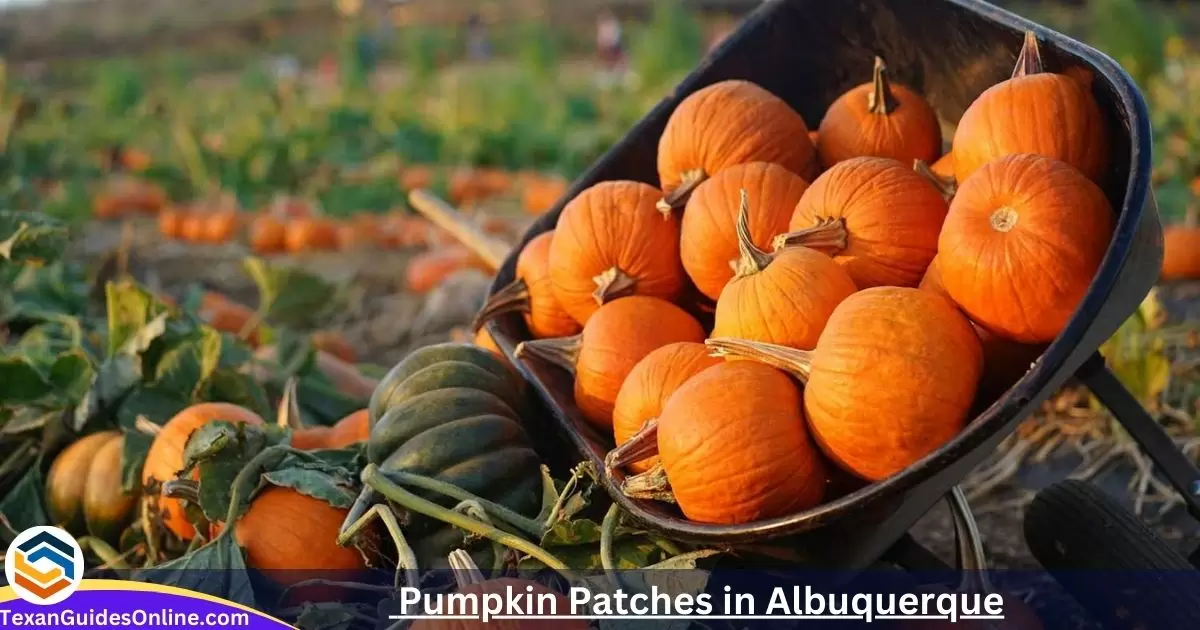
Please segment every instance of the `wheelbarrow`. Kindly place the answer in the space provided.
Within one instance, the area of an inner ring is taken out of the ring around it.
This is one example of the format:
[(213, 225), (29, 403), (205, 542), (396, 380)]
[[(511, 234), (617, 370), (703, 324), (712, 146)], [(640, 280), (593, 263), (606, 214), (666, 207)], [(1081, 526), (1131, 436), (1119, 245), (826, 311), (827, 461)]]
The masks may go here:
[[(781, 517), (736, 525), (691, 523), (669, 507), (627, 498), (620, 490), (620, 477), (602, 480), (609, 495), (639, 525), (673, 538), (702, 544), (736, 546), (790, 537), (814, 566), (860, 571), (883, 557), (907, 558), (911, 565), (927, 559), (907, 532), (1051, 395), (1073, 377), (1089, 388), (1135, 439), (1184, 498), (1190, 513), (1200, 519), (1200, 501), (1195, 493), (1200, 473), (1113, 375), (1097, 350), (1135, 310), (1157, 281), (1162, 259), (1162, 229), (1150, 187), (1151, 133), (1146, 103), (1129, 76), (1112, 59), (1081, 43), (979, 0), (767, 0), (678, 86), (572, 185), (564, 198), (531, 227), (521, 244), (554, 226), (566, 201), (599, 181), (625, 179), (657, 185), (656, 156), (659, 138), (671, 113), (688, 94), (726, 78), (752, 80), (785, 100), (814, 128), (829, 104), (849, 87), (870, 80), (872, 57), (883, 55), (899, 80), (925, 95), (944, 120), (955, 121), (983, 90), (1010, 75), (1025, 31), (1035, 32), (1049, 69), (1081, 67), (1094, 74), (1094, 93), (1106, 117), (1113, 141), (1111, 165), (1103, 187), (1118, 215), (1111, 243), (1090, 288), (1065, 329), (1017, 382), (995, 400), (981, 404), (978, 414), (955, 439), (892, 478), (854, 490), (824, 505)], [(573, 401), (570, 377), (552, 365), (515, 357), (515, 346), (530, 336), (519, 316), (509, 315), (488, 322), (488, 331), (544, 402), (548, 426), (534, 428), (557, 434), (600, 471), (612, 442), (585, 423)], [(490, 291), (494, 292), (514, 280), (517, 248), (505, 259)]]

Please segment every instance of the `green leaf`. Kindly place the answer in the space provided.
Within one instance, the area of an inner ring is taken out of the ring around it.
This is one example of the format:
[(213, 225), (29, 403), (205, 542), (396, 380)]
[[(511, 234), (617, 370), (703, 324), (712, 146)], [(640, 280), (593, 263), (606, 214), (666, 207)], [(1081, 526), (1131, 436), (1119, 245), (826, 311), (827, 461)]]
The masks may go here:
[(133, 429), (123, 429), (124, 438), (122, 460), (122, 490), (128, 494), (140, 487), (143, 466), (154, 437)]
[(151, 294), (133, 282), (125, 281), (117, 283), (109, 283), (106, 287), (106, 294), (108, 325), (108, 354), (110, 358), (119, 353), (138, 354), (148, 348), (151, 343), (165, 332), (166, 318), (169, 314), (166, 306), (162, 304)]
[(267, 447), (285, 442), (289, 435), (286, 429), (273, 426), (251, 426), (216, 420), (197, 429), (189, 439), (184, 451), (184, 472), (198, 467), (199, 479), (200, 506), (205, 516), (211, 521), (225, 520), (232, 497), (234, 480), (247, 462)]
[(0, 256), (9, 262), (20, 263), (31, 261), (53, 261), (58, 259), (64, 250), (68, 239), (68, 233), (65, 226), (43, 214), (7, 211), (0, 211)]
[(20, 531), (33, 527), (51, 524), (44, 505), (45, 482), (41, 470), (41, 461), (39, 458), (30, 468), (21, 480), (6, 494), (0, 498), (0, 513), (6, 518), (13, 529)]
[(232, 403), (254, 411), (264, 418), (271, 416), (272, 410), (265, 391), (251, 376), (229, 369), (219, 369), (212, 374), (207, 383), (208, 388), (203, 394), (203, 398), (208, 401)]
[(105, 423), (114, 412), (120, 403), (134, 388), (141, 380), (142, 375), (140, 358), (123, 354), (119, 354), (103, 363), (95, 374), (89, 388), (75, 409), (72, 425), (73, 430), (80, 434), (84, 428), (95, 423)]
[(135, 388), (121, 402), (116, 414), (117, 425), (125, 429), (134, 429), (138, 416), (143, 416), (155, 424), (162, 425), (191, 404), (191, 401), (174, 391), (165, 391), (152, 386)]
[(265, 315), (264, 320), (270, 324), (311, 330), (320, 326), (323, 315), (337, 309), (337, 288), (318, 277), (299, 268), (271, 264), (261, 258), (249, 257), (244, 262), (244, 268), (259, 290), (259, 311)]
[[(603, 568), (599, 547), (601, 525), (586, 519), (558, 521), (542, 538), (541, 546), (552, 553), (574, 569), (585, 570), (598, 570)], [(655, 538), (648, 533), (619, 526), (614, 534), (613, 554), (619, 569), (637, 569), (646, 567), (664, 559), (664, 552), (655, 542)], [(519, 564), (519, 568), (533, 570), (544, 568), (541, 563), (531, 558), (525, 558)]]
[(178, 343), (163, 352), (158, 361), (155, 370), (154, 385), (161, 390), (183, 393), (188, 400), (195, 400), (206, 387), (209, 379), (219, 365), (222, 346), (221, 336), (216, 330), (205, 327), (199, 329), (189, 338)]
[(178, 587), (224, 599), (252, 607), (257, 605), (242, 551), (231, 536), (219, 536), (217, 539), (187, 555), (138, 572), (134, 576), (134, 580)]
[(352, 490), (354, 482), (352, 478), (331, 475), (327, 471), (305, 467), (293, 467), (267, 473), (263, 479), (273, 485), (293, 489), (300, 493), (310, 497), (322, 500), (334, 507), (348, 509), (353, 503), (358, 494)]

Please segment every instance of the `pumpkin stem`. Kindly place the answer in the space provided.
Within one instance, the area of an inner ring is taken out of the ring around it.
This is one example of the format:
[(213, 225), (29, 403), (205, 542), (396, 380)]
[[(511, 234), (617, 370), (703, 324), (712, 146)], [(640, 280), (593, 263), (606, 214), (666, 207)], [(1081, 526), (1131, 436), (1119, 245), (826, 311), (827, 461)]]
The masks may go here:
[(873, 114), (886, 116), (899, 107), (899, 103), (891, 92), (886, 64), (881, 57), (876, 56), (874, 61), (873, 76), (873, 90), (868, 95), (868, 110)]
[(656, 204), (657, 209), (668, 218), (671, 211), (683, 207), (694, 190), (710, 176), (702, 169), (697, 168), (683, 172), (680, 185), (666, 195)]
[(156, 436), (162, 431), (162, 427), (150, 420), (145, 415), (138, 415), (135, 420), (134, 429), (145, 435), (152, 436)]
[(181, 499), (193, 503), (199, 503), (199, 482), (189, 479), (176, 479), (163, 482), (160, 493), (164, 497), (176, 499)]
[(987, 561), (982, 542), (982, 537), (965, 495), (960, 486), (955, 485), (946, 497), (952, 515), (956, 537), (962, 580), (958, 593), (965, 593), (991, 594), (996, 592), (989, 579), (987, 572)]
[(776, 251), (789, 247), (802, 246), (817, 250), (828, 255), (833, 256), (839, 253), (847, 247), (848, 237), (844, 218), (818, 217), (816, 224), (810, 227), (778, 235), (773, 242), (773, 246)]
[(608, 453), (605, 459), (606, 473), (611, 475), (612, 471), (632, 463), (645, 460), (658, 454), (657, 434), (658, 430), (658, 418), (653, 418), (646, 421), (640, 430), (623, 443)]
[(304, 427), (298, 402), (297, 381), (295, 377), (290, 377), (286, 382), (277, 412), (277, 426), (295, 431), (303, 429)]
[(464, 549), (456, 549), (448, 555), (449, 564), (454, 573), (455, 581), (460, 589), (486, 581), (486, 579), (470, 555)]
[(527, 285), (523, 279), (518, 278), (492, 295), (477, 314), (472, 322), (472, 330), (477, 333), (486, 322), (495, 317), (506, 313), (517, 312), (530, 313), (530, 299)]
[(621, 485), (622, 493), (631, 498), (656, 500), (674, 504), (676, 501), (664, 468), (660, 462), (646, 472), (625, 478)]
[(633, 294), (637, 280), (627, 274), (617, 266), (613, 266), (592, 279), (598, 287), (592, 294), (598, 305), (602, 305), (617, 298), (623, 297)]
[(1023, 45), (1018, 57), (1012, 76), (1014, 78), (1045, 72), (1043, 63), (1041, 58), (1039, 44), (1036, 36), (1033, 31), (1026, 31)]
[(527, 355), (533, 356), (558, 366), (574, 375), (582, 343), (582, 333), (568, 337), (524, 341), (517, 345), (514, 353), (517, 358), (522, 358)]
[(713, 338), (705, 341), (705, 345), (710, 349), (710, 355), (716, 357), (734, 357), (754, 360), (787, 372), (802, 382), (806, 382), (811, 372), (813, 352), (779, 345), (733, 338)]
[(735, 225), (740, 257), (734, 266), (735, 278), (740, 278), (758, 273), (765, 269), (773, 259), (772, 255), (758, 248), (753, 242), (751, 237), (748, 217), (749, 209), (748, 193), (745, 189), (741, 189), (738, 217)]
[(918, 159), (914, 161), (914, 171), (923, 176), (935, 186), (942, 195), (944, 199), (948, 201), (953, 198), (957, 190), (957, 183), (953, 177), (945, 177), (933, 171), (931, 167), (922, 160)]
[(990, 225), (995, 231), (1005, 233), (1010, 232), (1016, 225), (1019, 219), (1019, 214), (1013, 209), (1007, 206), (1003, 206), (993, 212), (990, 217)]

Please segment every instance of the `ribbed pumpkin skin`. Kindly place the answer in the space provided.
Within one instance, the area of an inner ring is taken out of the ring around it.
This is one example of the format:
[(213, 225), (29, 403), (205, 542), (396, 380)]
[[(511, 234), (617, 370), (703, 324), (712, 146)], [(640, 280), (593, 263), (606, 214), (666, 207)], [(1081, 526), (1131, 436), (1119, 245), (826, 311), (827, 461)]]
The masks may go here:
[(582, 192), (565, 207), (560, 215), (549, 252), (550, 276), (554, 293), (563, 309), (583, 325), (599, 306), (593, 294), (597, 288), (596, 277), (614, 267), (636, 280), (632, 293), (673, 300), (681, 294), (685, 283), (685, 274), (679, 259), (680, 222), (677, 213), (663, 214), (655, 207), (662, 193), (647, 184), (628, 181), (601, 182)]
[(1161, 274), (1161, 278), (1166, 281), (1186, 279), (1200, 279), (1200, 228), (1175, 225), (1164, 228), (1164, 254)]
[(727, 361), (699, 373), (679, 387), (668, 400), (659, 419), (658, 439), (659, 455), (680, 508), (689, 520), (705, 523), (736, 524), (775, 517), (812, 507), (822, 500), (827, 480), (825, 466), (810, 440), (806, 428), (799, 388), (785, 373), (754, 361)]
[(846, 247), (832, 257), (846, 269), (859, 289), (881, 286), (915, 287), (937, 251), (938, 236), (947, 212), (946, 203), (937, 189), (908, 165), (889, 159), (864, 157), (842, 161), (823, 173), (805, 193), (796, 208), (789, 224), (789, 232), (816, 226), (820, 219), (843, 218), (848, 235)]
[(831, 314), (838, 305), (857, 290), (847, 271), (828, 256), (812, 249), (798, 247), (782, 250), (767, 267), (758, 273), (735, 279), (728, 284), (717, 302), (713, 337), (730, 337), (807, 349), (814, 347)]
[[(348, 572), (365, 570), (366, 566), (361, 553), (353, 547), (343, 547), (335, 543), (348, 510), (333, 507), (322, 500), (304, 495), (293, 489), (269, 485), (255, 497), (236, 525), (233, 534), (238, 544), (245, 549), (247, 564), (251, 567), (265, 572), (269, 578), (284, 587), (304, 581), (323, 577), (335, 580), (349, 580)], [(320, 586), (316, 599), (334, 599), (341, 594), (341, 589)]]
[(651, 352), (668, 344), (685, 341), (699, 343), (705, 339), (704, 330), (694, 318), (679, 307), (660, 299), (642, 296), (632, 296), (613, 301), (600, 309), (584, 327), (582, 343), (576, 366), (574, 394), (576, 403), (587, 420), (606, 431), (611, 429), (614, 405), (623, 382), (639, 361)]
[[(586, 620), (578, 619), (563, 620), (555, 619), (497, 619), (493, 618), (486, 623), (478, 619), (420, 619), (413, 623), (411, 630), (586, 630), (590, 627)], [(571, 601), (561, 594), (539, 583), (515, 578), (499, 578), (469, 585), (457, 589), (457, 593), (481, 597), (491, 593), (504, 599), (509, 589), (518, 594), (529, 593), (535, 603), (534, 614), (543, 594), (549, 593), (555, 596), (555, 612), (560, 615), (571, 614)], [(525, 590), (532, 585), (532, 591)]]
[(1027, 154), (1008, 156), (987, 165), (966, 181), (961, 182), (939, 239), (939, 267), (945, 289), (974, 322), (1003, 337), (1027, 343), (1051, 342), (1066, 324), (1087, 291), (1109, 245), (1114, 227), (1114, 215), (1101, 189), (1064, 162)]
[(529, 297), (529, 311), (524, 317), (531, 333), (536, 338), (549, 338), (570, 336), (578, 333), (581, 327), (561, 305), (554, 292), (550, 274), (550, 249), (554, 234), (553, 230), (538, 235), (529, 241), (517, 259), (516, 276), (525, 282)]
[(891, 97), (895, 99), (895, 107), (886, 114), (872, 112), (869, 107), (870, 98), (875, 87), (873, 81), (852, 88), (831, 104), (820, 124), (817, 148), (821, 163), (827, 168), (846, 159), (868, 156), (888, 158), (909, 164), (918, 159), (928, 162), (935, 160), (941, 151), (941, 133), (936, 113), (922, 96), (906, 86), (894, 83), (889, 84)]
[(956, 179), (961, 183), (986, 164), (1006, 155), (1032, 153), (1057, 159), (1072, 165), (1093, 181), (1101, 181), (1107, 166), (1110, 153), (1110, 137), (1103, 115), (1089, 89), (1081, 82), (1068, 76), (1049, 73), (1038, 73), (1010, 79), (988, 88), (965, 111), (958, 124), (953, 141), (953, 149)]
[[(166, 423), (155, 437), (148, 452), (142, 473), (143, 486), (175, 479), (183, 467), (183, 453), (191, 434), (200, 427), (214, 421), (221, 421), (259, 425), (264, 423), (261, 417), (248, 409), (228, 403), (200, 403), (183, 410)], [(156, 493), (147, 493), (143, 500), (148, 502), (151, 510), (160, 509), (166, 528), (185, 541), (195, 537), (195, 529), (186, 517), (183, 504), (178, 499), (166, 498)]]
[(794, 173), (805, 173), (816, 156), (809, 135), (809, 130), (802, 117), (781, 99), (754, 83), (740, 80), (727, 80), (709, 86), (693, 93), (683, 100), (671, 116), (660, 139), (658, 151), (658, 172), (663, 192), (669, 194), (682, 184), (684, 173), (701, 168), (710, 178), (729, 166), (757, 161), (776, 163)]
[(948, 299), (931, 291), (909, 288), (879, 287), (860, 291), (837, 307), (815, 349), (803, 400), (813, 434), (822, 451), (844, 470), (869, 481), (878, 481), (894, 475), (953, 438), (961, 430), (976, 393), (983, 365), (982, 348), (969, 322)]
[(740, 203), (740, 190), (746, 190), (751, 211), (749, 216), (751, 239), (758, 248), (770, 251), (774, 236), (786, 231), (792, 212), (809, 184), (803, 178), (778, 165), (762, 162), (754, 162), (727, 168), (700, 185), (691, 195), (682, 218), (680, 253), (684, 268), (694, 284), (706, 296), (715, 301), (734, 274), (730, 264), (740, 257), (735, 229)]
[[(690, 342), (678, 342), (661, 347), (653, 351), (635, 365), (622, 384), (616, 399), (613, 412), (613, 433), (617, 445), (621, 445), (642, 429), (647, 421), (659, 417), (666, 402), (679, 386), (703, 370), (722, 363), (722, 359), (710, 356), (705, 344)], [(658, 463), (658, 456), (630, 464), (626, 467), (635, 472), (644, 472)]]

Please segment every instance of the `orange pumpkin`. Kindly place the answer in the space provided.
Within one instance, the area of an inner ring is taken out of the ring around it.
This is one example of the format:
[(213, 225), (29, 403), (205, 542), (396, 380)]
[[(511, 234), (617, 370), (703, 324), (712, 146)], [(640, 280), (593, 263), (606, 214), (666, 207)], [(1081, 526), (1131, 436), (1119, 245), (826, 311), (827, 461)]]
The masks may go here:
[(267, 212), (255, 218), (250, 225), (249, 241), (252, 251), (261, 254), (269, 254), (283, 252), (286, 248), (286, 236), (287, 228), (286, 224), (282, 219)]
[(852, 157), (869, 156), (891, 158), (907, 164), (915, 160), (933, 161), (939, 155), (942, 145), (940, 128), (936, 113), (921, 95), (907, 87), (889, 82), (887, 67), (882, 58), (876, 56), (872, 81), (852, 88), (841, 96), (830, 106), (820, 124), (817, 151), (825, 168)]
[(776, 163), (794, 173), (807, 173), (815, 154), (804, 119), (781, 99), (754, 83), (740, 80), (727, 80), (700, 89), (683, 100), (672, 114), (660, 139), (657, 158), (659, 176), (664, 195), (660, 207), (666, 211), (683, 206), (696, 186), (729, 166), (757, 161)]
[[(622, 384), (614, 404), (613, 416), (613, 434), (618, 446), (626, 443), (650, 422), (656, 423), (668, 399), (686, 381), (709, 367), (722, 363), (721, 359), (711, 357), (703, 343), (680, 342), (666, 345), (651, 352), (635, 365)], [(629, 463), (626, 467), (635, 472), (645, 472), (658, 463), (659, 458), (655, 456), (642, 460)]]
[(400, 184), (402, 188), (408, 191), (423, 188), (427, 188), (432, 184), (434, 177), (434, 171), (431, 167), (418, 165), (405, 168), (401, 171), (400, 178)]
[(1009, 155), (981, 168), (969, 179), (963, 181), (955, 197), (938, 242), (939, 267), (946, 290), (972, 320), (996, 334), (1022, 343), (1051, 342), (1066, 324), (1083, 297), (1104, 256), (1114, 230), (1114, 213), (1100, 188), (1066, 163), (1038, 155)]
[(355, 351), (343, 335), (335, 331), (317, 331), (312, 334), (311, 339), (313, 344), (317, 349), (330, 354), (347, 363), (355, 363), (357, 359)]
[(629, 181), (611, 181), (600, 183), (582, 192), (565, 207), (559, 217), (549, 254), (550, 276), (554, 293), (565, 311), (581, 325), (603, 304), (618, 297), (635, 294), (674, 300), (683, 292), (685, 276), (679, 257), (680, 222), (675, 213), (661, 214), (654, 206), (660, 192), (646, 184)]
[(953, 181), (955, 176), (955, 164), (953, 152), (947, 152), (930, 165), (930, 170), (941, 178)]
[[(254, 311), (248, 307), (229, 300), (220, 294), (212, 291), (206, 291), (203, 295), (197, 314), (200, 319), (217, 330), (235, 335), (241, 334), (254, 316)], [(253, 345), (258, 345), (258, 333), (257, 329), (250, 333), (247, 341)]]
[(212, 244), (221, 244), (226, 243), (233, 239), (239, 224), (238, 211), (231, 209), (223, 209), (210, 213), (204, 217), (203, 226), (203, 241)]
[(566, 179), (556, 176), (536, 174), (525, 176), (522, 181), (522, 207), (528, 214), (539, 215), (550, 209), (567, 193), (569, 183)]
[(321, 426), (303, 427), (293, 432), (291, 444), (294, 448), (305, 450), (328, 449), (341, 449), (357, 443), (365, 442), (369, 437), (369, 415), (367, 409), (363, 409), (346, 416), (330, 427)]
[(475, 325), (477, 329), (492, 318), (510, 312), (523, 312), (526, 323), (532, 335), (536, 338), (564, 337), (577, 334), (582, 327), (562, 307), (554, 293), (550, 278), (549, 254), (554, 230), (538, 234), (525, 245), (517, 259), (516, 280), (491, 296), (476, 318)]
[(446, 278), (458, 271), (470, 267), (474, 258), (471, 252), (465, 246), (456, 245), (436, 250), (430, 250), (413, 257), (409, 262), (405, 270), (405, 280), (407, 289), (411, 292), (421, 294), (426, 293), (441, 285)]
[[(357, 367), (323, 351), (317, 351), (316, 356), (317, 368), (334, 386), (338, 391), (353, 397), (366, 399), (370, 397), (378, 385), (378, 381), (361, 373)], [(276, 346), (268, 345), (257, 349), (254, 354), (255, 360), (265, 363), (274, 363), (277, 359)], [(256, 366), (250, 368), (250, 372), (260, 381), (266, 381), (271, 375), (269, 370)]]
[[(214, 421), (223, 421), (256, 425), (263, 424), (262, 418), (250, 410), (228, 403), (200, 403), (184, 409), (169, 420), (155, 437), (147, 454), (142, 473), (143, 487), (160, 487), (163, 482), (176, 479), (184, 466), (183, 455), (188, 440), (195, 430)], [(195, 536), (195, 530), (186, 515), (183, 503), (178, 499), (165, 497), (157, 492), (145, 492), (145, 499), (151, 512), (160, 514), (165, 527), (183, 540), (189, 540)]]
[(158, 219), (158, 225), (160, 233), (164, 238), (173, 239), (177, 239), (181, 237), (183, 224), (186, 213), (184, 209), (173, 207), (163, 209), (159, 214)]
[(799, 245), (817, 249), (832, 256), (836, 262), (844, 267), (859, 289), (880, 286), (916, 286), (936, 253), (939, 233), (947, 212), (947, 205), (940, 193), (930, 182), (904, 164), (885, 158), (860, 157), (842, 161), (823, 173), (803, 195), (792, 216), (788, 233), (777, 237), (776, 248)]
[(733, 268), (740, 256), (736, 227), (741, 190), (748, 192), (750, 204), (754, 211), (750, 219), (750, 233), (753, 244), (761, 248), (769, 248), (776, 235), (786, 231), (792, 212), (809, 184), (802, 178), (777, 165), (760, 162), (754, 162), (726, 168), (697, 187), (688, 202), (681, 223), (680, 251), (683, 267), (697, 288), (710, 299), (716, 300), (725, 286), (734, 276)]
[(1165, 281), (1200, 279), (1200, 228), (1186, 224), (1168, 226), (1163, 230), (1164, 247), (1161, 279)]
[(953, 141), (955, 176), (960, 185), (971, 175), (986, 164), (1007, 155), (1029, 153), (1042, 155), (1066, 162), (1094, 181), (1100, 181), (1107, 168), (1110, 150), (1109, 132), (1103, 115), (1088, 85), (1070, 76), (1045, 72), (1041, 61), (1036, 36), (1029, 32), (1012, 78), (988, 88), (969, 106), (960, 119)]
[(193, 210), (187, 213), (183, 218), (181, 223), (180, 232), (181, 240), (191, 243), (198, 243), (203, 242), (206, 231), (206, 214), (198, 211)]
[(379, 226), (371, 215), (361, 214), (350, 219), (337, 223), (335, 227), (336, 250), (346, 252), (358, 251), (378, 245), (379, 240)]
[(821, 252), (805, 247), (785, 248), (770, 255), (750, 241), (750, 210), (747, 193), (743, 192), (737, 224), (737, 236), (741, 254), (733, 280), (726, 285), (717, 302), (713, 332), (714, 337), (732, 337), (810, 349), (815, 345), (829, 317), (838, 305), (857, 290), (847, 271)]
[(481, 347), (504, 359), (507, 363), (507, 359), (498, 345), (488, 331), (486, 327), (481, 327), (476, 332), (471, 341), (474, 345)]
[(705, 338), (704, 330), (696, 320), (676, 305), (657, 298), (645, 296), (630, 296), (605, 304), (588, 320), (580, 334), (566, 338), (523, 341), (516, 349), (516, 356), (533, 355), (556, 364), (575, 375), (575, 402), (587, 420), (606, 430), (611, 430), (613, 409), (618, 392), (625, 378), (638, 362), (655, 349), (671, 343), (686, 341), (699, 342)]
[(783, 371), (759, 363), (732, 360), (704, 370), (680, 386), (665, 404), (658, 423), (658, 452), (677, 504), (688, 519), (702, 523), (737, 524), (781, 516), (817, 505), (823, 497), (827, 479), (825, 465), (809, 437), (802, 408), (801, 390)]
[(815, 441), (824, 453), (842, 469), (867, 481), (880, 481), (898, 473), (951, 440), (962, 429), (976, 393), (983, 366), (982, 347), (968, 321), (949, 300), (935, 292), (913, 288), (877, 287), (861, 291), (842, 302), (833, 314), (813, 352), (729, 338), (709, 340), (708, 344), (721, 353), (756, 359), (787, 369), (805, 382), (804, 406)]
[(284, 243), (286, 251), (293, 253), (300, 253), (310, 251), (328, 251), (336, 248), (336, 228), (334, 222), (324, 217), (312, 216), (292, 219), (286, 226)]

